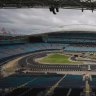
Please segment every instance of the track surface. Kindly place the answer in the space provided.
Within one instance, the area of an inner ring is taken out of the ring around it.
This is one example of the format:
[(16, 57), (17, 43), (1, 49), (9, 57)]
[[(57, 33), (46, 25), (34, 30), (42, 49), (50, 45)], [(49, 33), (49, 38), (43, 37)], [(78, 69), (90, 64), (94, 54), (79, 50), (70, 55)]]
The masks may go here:
[[(59, 72), (64, 71), (88, 71), (88, 65), (86, 64), (87, 65), (80, 64), (76, 64), (78, 65), (74, 64), (73, 65), (71, 64), (72, 65), (66, 64), (52, 64), (54, 65), (50, 64), (39, 64), (38, 62), (34, 62), (36, 61), (33, 59), (38, 58), (45, 56), (50, 52), (46, 51), (43, 51), (45, 52), (37, 52), (25, 57), (20, 60), (19, 60), (18, 64), (23, 68), (33, 71), (46, 71), (44, 72), (51, 71), (61, 71)], [(96, 69), (96, 65), (92, 64), (90, 64), (91, 70), (92, 71), (94, 71)]]

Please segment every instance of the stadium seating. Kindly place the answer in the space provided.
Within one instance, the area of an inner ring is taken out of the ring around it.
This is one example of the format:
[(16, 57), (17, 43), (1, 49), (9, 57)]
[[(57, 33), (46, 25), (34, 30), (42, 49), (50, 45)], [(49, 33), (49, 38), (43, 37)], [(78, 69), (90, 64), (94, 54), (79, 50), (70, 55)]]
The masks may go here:
[[(52, 86), (58, 82), (63, 76), (64, 75), (55, 75), (57, 76), (53, 75), (46, 75), (42, 76), (41, 74), (41, 76), (37, 76), (28, 74), (14, 74), (16, 75), (12, 75), (8, 77), (6, 77), (2, 79), (0, 79), (0, 88), (11, 88), (20, 86), (37, 88), (46, 88)], [(67, 75), (60, 83), (58, 86), (58, 87), (63, 88), (82, 88), (84, 86), (84, 82), (82, 76), (80, 75)]]
[(78, 75), (67, 75), (60, 84), (59, 86), (65, 88), (82, 88), (84, 85), (84, 81), (82, 80), (82, 76)]
[[(39, 96), (43, 96), (43, 95), (40, 95), (41, 94), (43, 93), (41, 92), (45, 93), (43, 92), (46, 91), (45, 89), (49, 90), (48, 89), (50, 88), (56, 84), (58, 83), (58, 81), (65, 75), (48, 75), (48, 74), (46, 75), (42, 74), (44, 75), (39, 74), (41, 75), (24, 74), (16, 74), (0, 79), (0, 88), (4, 88), (3, 89), (7, 88), (11, 89), (9, 88), (14, 88), (16, 89), (11, 92), (5, 94), (7, 95), (4, 96), (19, 96), (21, 94), (25, 94), (21, 96), (32, 96), (34, 93), (34, 96), (38, 96), (38, 93), (39, 95)], [(55, 89), (52, 95), (50, 96), (58, 96), (62, 95), (67, 96), (68, 93), (71, 88), (71, 91), (69, 95), (70, 96), (74, 96), (76, 94), (76, 96), (79, 96), (82, 91), (82, 89), (84, 86), (84, 81), (82, 80), (82, 76), (80, 75), (66, 75), (64, 79), (63, 77), (63, 79), (58, 85)], [(76, 92), (75, 91), (76, 89)]]
[(49, 87), (53, 85), (57, 82), (58, 82), (58, 79), (59, 81), (62, 76), (47, 76), (49, 75), (43, 76), (33, 76), (35, 75), (31, 76), (33, 75), (23, 74), (15, 74), (17, 75), (12, 75), (8, 77), (6, 77), (2, 79), (0, 79), (0, 88), (14, 88), (22, 86), (20, 87), (24, 86), (25, 87), (29, 87), (33, 88), (31, 87), (36, 88), (45, 88)]
[(37, 51), (42, 50), (56, 49), (60, 49), (63, 48), (64, 45), (62, 44), (55, 44), (41, 43), (36, 43), (32, 44), (31, 43), (27, 44), (21, 44), (17, 45), (19, 44), (15, 45), (11, 45), (1, 46), (0, 49), (0, 60), (1, 62), (3, 58), (4, 60), (5, 56), (7, 58), (8, 57), (17, 55), (25, 53)]
[[(55, 89), (54, 94), (52, 96), (62, 96), (63, 95), (63, 96), (67, 96), (69, 89), (67, 88), (65, 89), (65, 88), (57, 88), (57, 89)], [(82, 92), (82, 89), (78, 89), (78, 88), (76, 88), (71, 90), (70, 94), (69, 94), (69, 96), (80, 96), (80, 93)], [(64, 94), (64, 95), (63, 94)]]
[(89, 46), (91, 47), (81, 46), (83, 47), (77, 46), (67, 46), (67, 48), (66, 46), (64, 50), (66, 51), (70, 51), (81, 52), (96, 52), (96, 47), (93, 47)]
[(64, 38), (48, 38), (48, 42), (56, 42), (61, 43), (59, 42), (68, 43), (96, 43), (96, 40), (83, 39), (76, 39)]
[(96, 75), (92, 75), (92, 81), (89, 81), (90, 84), (92, 88), (96, 88)]
[(91, 46), (93, 47), (89, 46), (86, 46), (82, 45), (82, 47), (78, 45), (79, 46), (69, 45), (71, 44), (66, 44), (52, 43), (26, 43), (28, 44), (23, 44), (9, 45), (0, 46), (0, 61), (1, 63), (3, 59), (5, 62), (5, 60), (10, 58), (10, 57), (22, 54), (36, 51), (45, 50), (60, 49), (64, 49), (66, 51), (85, 51), (92, 52), (96, 51), (96, 47), (94, 46), (95, 47)]

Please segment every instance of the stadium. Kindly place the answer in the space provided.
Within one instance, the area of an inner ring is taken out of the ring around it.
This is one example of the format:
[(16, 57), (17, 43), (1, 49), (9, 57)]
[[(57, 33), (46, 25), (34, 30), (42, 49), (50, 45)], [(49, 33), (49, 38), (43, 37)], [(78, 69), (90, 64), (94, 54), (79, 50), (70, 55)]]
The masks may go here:
[(1, 76), (0, 83), (0, 94), (6, 96), (33, 96), (31, 95), (38, 96), (58, 96), (62, 95), (67, 96), (84, 96), (90, 94), (90, 96), (95, 96), (96, 88), (96, 72), (95, 74), (96, 68), (96, 33), (92, 32), (76, 31), (64, 31), (60, 32), (53, 32), (47, 33), (35, 34), (28, 36), (11, 36), (5, 35), (7, 36), (1, 35), (0, 38), (0, 78)]
[[(96, 4), (96, 0), (0, 0), (0, 96), (96, 96), (96, 18)], [(89, 13), (91, 9), (93, 15)], [(61, 15), (58, 14), (60, 11)], [(82, 13), (79, 12), (80, 9)], [(64, 14), (63, 10), (64, 8)]]

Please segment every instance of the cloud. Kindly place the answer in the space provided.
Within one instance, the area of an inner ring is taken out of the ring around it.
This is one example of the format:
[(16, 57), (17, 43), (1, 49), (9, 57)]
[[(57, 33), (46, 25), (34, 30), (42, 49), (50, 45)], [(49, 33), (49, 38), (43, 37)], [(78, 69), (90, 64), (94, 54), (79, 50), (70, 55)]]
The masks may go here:
[[(3, 26), (6, 30), (13, 32), (11, 31), (15, 30), (19, 35), (19, 33), (22, 34), (35, 34), (43, 32), (48, 32), (62, 30), (77, 30), (75, 29), (79, 28), (79, 30), (89, 30), (94, 31), (96, 30), (95, 26), (92, 25), (96, 25), (96, 12), (92, 13), (90, 10), (88, 11), (81, 12), (81, 10), (65, 9), (60, 9), (60, 12), (56, 15), (52, 14), (48, 9), (40, 9), (30, 8), (28, 9), (0, 9), (0, 28), (1, 30)], [(70, 26), (65, 26), (67, 25), (72, 25)], [(90, 28), (89, 26), (90, 24)], [(80, 26), (81, 25), (83, 26)]]

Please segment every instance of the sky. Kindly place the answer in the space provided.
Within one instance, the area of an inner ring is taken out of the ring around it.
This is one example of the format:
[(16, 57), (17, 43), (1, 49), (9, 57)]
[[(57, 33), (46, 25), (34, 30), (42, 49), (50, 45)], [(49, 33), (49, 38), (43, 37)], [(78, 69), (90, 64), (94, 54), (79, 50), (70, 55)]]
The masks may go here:
[(60, 9), (60, 12), (55, 15), (48, 10), (50, 9), (40, 9), (34, 8), (30, 8), (28, 9), (0, 9), (0, 31), (1, 33), (3, 28), (4, 29), (7, 31), (12, 32), (16, 32), (18, 34), (37, 34), (42, 32), (42, 33), (58, 31), (74, 30), (78, 30), (83, 31), (83, 30), (87, 31), (91, 30), (89, 31), (96, 31), (96, 14), (95, 10), (92, 14), (91, 10), (87, 11), (81, 12), (81, 10), (68, 9)]

